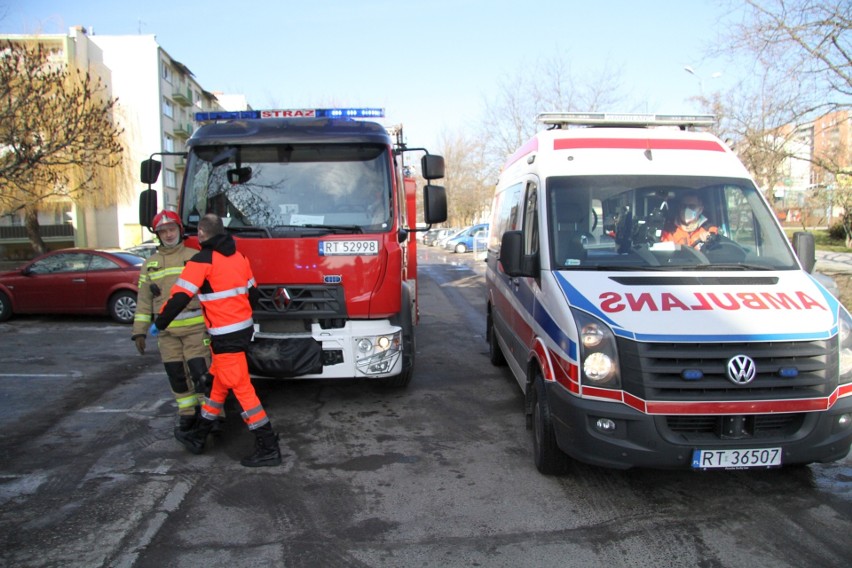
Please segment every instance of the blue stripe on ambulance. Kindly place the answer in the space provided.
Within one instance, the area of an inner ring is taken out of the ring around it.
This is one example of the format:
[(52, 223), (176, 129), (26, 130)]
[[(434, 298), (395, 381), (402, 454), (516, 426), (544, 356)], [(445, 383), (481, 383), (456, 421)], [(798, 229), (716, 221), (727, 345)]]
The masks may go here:
[(515, 294), (522, 307), (523, 311), (527, 314), (531, 314), (536, 323), (541, 327), (542, 331), (556, 343), (572, 360), (576, 361), (578, 357), (577, 345), (575, 341), (568, 337), (558, 325), (545, 308), (535, 297), (529, 285), (524, 283), (520, 285), (518, 290)]

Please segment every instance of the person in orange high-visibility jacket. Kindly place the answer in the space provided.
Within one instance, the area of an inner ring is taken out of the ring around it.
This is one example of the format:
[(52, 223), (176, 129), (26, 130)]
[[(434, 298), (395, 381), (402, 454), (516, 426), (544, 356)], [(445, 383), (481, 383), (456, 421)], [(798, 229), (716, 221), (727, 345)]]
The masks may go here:
[(186, 265), (171, 290), (171, 295), (152, 326), (152, 333), (165, 329), (194, 296), (198, 295), (211, 341), (213, 385), (209, 396), (203, 406), (195, 428), (187, 432), (175, 430), (175, 437), (191, 452), (198, 454), (203, 451), (206, 439), (223, 408), (228, 392), (232, 391), (243, 409), (242, 418), (256, 437), (255, 453), (241, 460), (242, 465), (249, 467), (270, 466), (281, 464), (281, 457), (278, 439), (251, 382), (245, 353), (253, 336), (253, 322), (250, 296), (257, 294), (255, 282), (248, 259), (237, 251), (235, 240), (226, 233), (221, 219), (213, 214), (207, 214), (199, 221), (197, 229), (201, 249)]
[(704, 205), (697, 193), (690, 191), (680, 197), (677, 215), (673, 226), (663, 231), (661, 235), (661, 242), (672, 242), (679, 245), (692, 247), (699, 250), (718, 233), (718, 228), (709, 224), (708, 219), (703, 215)]

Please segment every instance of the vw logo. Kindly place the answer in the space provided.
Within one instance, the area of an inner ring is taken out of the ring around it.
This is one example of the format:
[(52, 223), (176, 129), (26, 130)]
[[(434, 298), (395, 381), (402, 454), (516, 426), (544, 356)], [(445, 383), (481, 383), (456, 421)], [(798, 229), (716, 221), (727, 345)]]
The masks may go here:
[(733, 383), (741, 385), (748, 384), (755, 378), (757, 371), (754, 361), (749, 357), (745, 355), (736, 355), (729, 360), (727, 366), (728, 377)]

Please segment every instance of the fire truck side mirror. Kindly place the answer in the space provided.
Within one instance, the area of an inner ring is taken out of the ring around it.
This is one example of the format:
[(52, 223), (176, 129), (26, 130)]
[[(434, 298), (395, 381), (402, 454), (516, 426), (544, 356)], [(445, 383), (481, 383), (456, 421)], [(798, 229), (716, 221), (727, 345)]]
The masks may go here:
[(157, 213), (157, 204), (158, 198), (156, 190), (149, 189), (141, 192), (139, 199), (139, 224), (144, 227), (151, 227), (152, 220)]
[(423, 189), (424, 219), (425, 223), (430, 224), (440, 223), (446, 221), (447, 217), (447, 207), (446, 192), (444, 186), (430, 185), (426, 185)]
[(146, 159), (141, 164), (140, 179), (142, 183), (149, 185), (149, 186), (157, 181), (161, 168), (161, 162), (153, 159)]
[(424, 178), (428, 180), (431, 180), (443, 178), (445, 173), (444, 159), (442, 156), (426, 154), (421, 158), (421, 171)]

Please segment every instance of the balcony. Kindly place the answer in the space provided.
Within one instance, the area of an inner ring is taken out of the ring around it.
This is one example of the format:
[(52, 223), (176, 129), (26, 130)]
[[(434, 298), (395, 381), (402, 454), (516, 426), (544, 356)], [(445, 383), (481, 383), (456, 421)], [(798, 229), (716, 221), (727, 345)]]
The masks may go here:
[(191, 90), (188, 88), (175, 90), (172, 94), (172, 98), (174, 102), (183, 107), (191, 106), (192, 102), (192, 97)]
[(174, 167), (176, 170), (181, 171), (185, 170), (186, 166), (186, 159), (182, 157), (179, 157), (175, 160)]
[(174, 137), (179, 139), (184, 140), (188, 139), (192, 134), (192, 124), (185, 124), (177, 123), (174, 127), (173, 133)]

